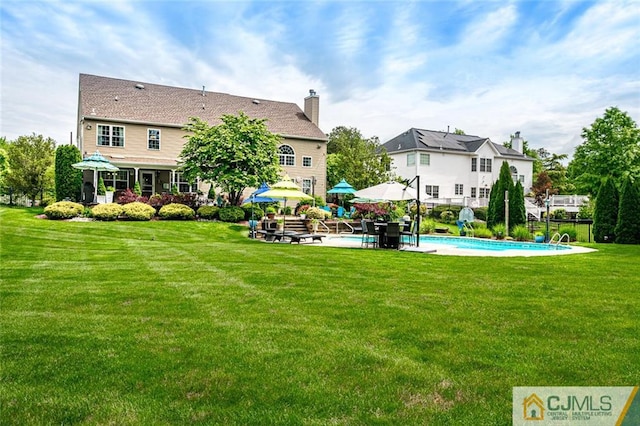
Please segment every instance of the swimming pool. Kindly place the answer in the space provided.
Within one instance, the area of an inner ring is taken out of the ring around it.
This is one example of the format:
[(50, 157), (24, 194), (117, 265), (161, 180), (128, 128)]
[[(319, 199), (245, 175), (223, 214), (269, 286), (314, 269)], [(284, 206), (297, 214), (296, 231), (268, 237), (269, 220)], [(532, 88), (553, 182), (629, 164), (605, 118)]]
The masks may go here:
[[(419, 248), (405, 246), (406, 251), (420, 251), (443, 255), (476, 256), (542, 256), (571, 254), (591, 252), (595, 250), (583, 247), (566, 245), (549, 245), (545, 243), (536, 243), (485, 239), (466, 237), (456, 237), (421, 235)], [(346, 247), (360, 247), (361, 235), (342, 235), (340, 236), (330, 236), (327, 242), (330, 245)]]

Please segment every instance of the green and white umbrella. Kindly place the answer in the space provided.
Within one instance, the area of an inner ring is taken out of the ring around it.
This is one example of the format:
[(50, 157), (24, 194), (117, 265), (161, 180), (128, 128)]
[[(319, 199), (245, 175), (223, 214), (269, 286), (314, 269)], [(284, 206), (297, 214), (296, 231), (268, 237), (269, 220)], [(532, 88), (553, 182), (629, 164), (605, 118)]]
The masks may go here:
[[(288, 199), (300, 200), (305, 199), (312, 199), (312, 197), (301, 191), (299, 187), (288, 178), (286, 175), (284, 179), (272, 185), (270, 189), (260, 194), (261, 196), (266, 197), (280, 199), (284, 199), (284, 206), (286, 209), (286, 203)], [(286, 215), (283, 215), (283, 224), (286, 225)], [(283, 236), (284, 234), (284, 225), (283, 227)]]
[(110, 163), (107, 159), (100, 154), (98, 150), (95, 153), (90, 156), (85, 158), (80, 162), (72, 164), (72, 168), (73, 167), (80, 170), (93, 170), (94, 172), (93, 176), (94, 184), (94, 201), (97, 197), (97, 178), (98, 172), (102, 171), (113, 172), (119, 171), (119, 168)]

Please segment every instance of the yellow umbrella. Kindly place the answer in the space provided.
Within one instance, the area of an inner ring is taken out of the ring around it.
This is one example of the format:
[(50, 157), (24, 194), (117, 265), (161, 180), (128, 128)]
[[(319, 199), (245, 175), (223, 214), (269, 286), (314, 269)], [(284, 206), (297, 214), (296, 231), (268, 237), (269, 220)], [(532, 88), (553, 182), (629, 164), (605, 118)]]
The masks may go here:
[[(284, 207), (286, 208), (287, 199), (295, 199), (299, 200), (304, 199), (312, 199), (312, 197), (301, 191), (299, 187), (286, 176), (285, 175), (284, 179), (272, 185), (270, 189), (260, 194), (261, 196), (266, 197), (282, 199), (284, 200)], [(286, 225), (286, 215), (283, 215), (283, 237), (284, 235), (284, 225)]]

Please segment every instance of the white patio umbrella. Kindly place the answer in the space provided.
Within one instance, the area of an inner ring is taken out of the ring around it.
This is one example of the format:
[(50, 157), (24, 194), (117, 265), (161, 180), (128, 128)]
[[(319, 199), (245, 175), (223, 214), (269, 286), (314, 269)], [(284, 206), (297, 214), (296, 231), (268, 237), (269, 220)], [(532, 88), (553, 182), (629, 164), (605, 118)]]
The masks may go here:
[(110, 163), (107, 159), (100, 154), (98, 150), (95, 153), (90, 156), (85, 158), (80, 162), (72, 164), (72, 168), (73, 167), (80, 170), (93, 170), (94, 190), (94, 201), (97, 197), (97, 176), (99, 171), (105, 171), (112, 172), (119, 171), (119, 168)]
[(395, 181), (387, 182), (367, 188), (355, 191), (354, 196), (363, 199), (392, 201), (413, 200), (417, 199), (417, 194), (415, 189)]

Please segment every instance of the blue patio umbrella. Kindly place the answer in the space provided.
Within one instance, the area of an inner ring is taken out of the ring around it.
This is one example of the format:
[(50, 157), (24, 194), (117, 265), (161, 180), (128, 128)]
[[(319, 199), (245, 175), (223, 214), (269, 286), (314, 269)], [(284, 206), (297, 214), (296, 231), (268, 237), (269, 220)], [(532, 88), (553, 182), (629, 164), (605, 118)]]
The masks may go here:
[(278, 201), (272, 198), (261, 196), (261, 194), (271, 189), (266, 183), (262, 183), (260, 187), (249, 196), (243, 203), (243, 205), (251, 203), (252, 211), (251, 209), (250, 234), (251, 238), (255, 238), (255, 229), (257, 225), (257, 222), (254, 217), (253, 203), (269, 203)]
[(328, 191), (326, 192), (329, 194), (352, 194), (357, 191), (344, 179), (341, 180), (341, 181)]

